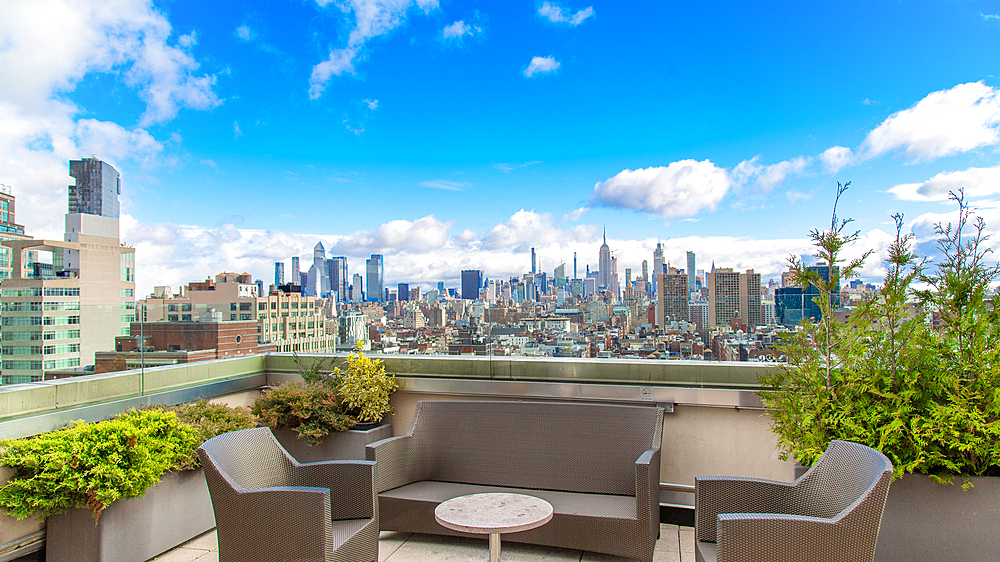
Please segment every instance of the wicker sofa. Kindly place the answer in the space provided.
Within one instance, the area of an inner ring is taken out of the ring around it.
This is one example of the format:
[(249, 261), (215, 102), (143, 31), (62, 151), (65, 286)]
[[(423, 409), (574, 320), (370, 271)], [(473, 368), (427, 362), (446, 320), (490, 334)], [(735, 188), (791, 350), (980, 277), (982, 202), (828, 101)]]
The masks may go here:
[(659, 473), (663, 410), (657, 407), (578, 403), (481, 401), (420, 401), (407, 434), (368, 445), (367, 459), (377, 461), (376, 482), (381, 530), (460, 535), (435, 523), (434, 508), (443, 501), (468, 494), (490, 492), (517, 492), (544, 498), (555, 508), (552, 521), (536, 529), (504, 535), (504, 540), (583, 550), (626, 557), (650, 562), (659, 530)]

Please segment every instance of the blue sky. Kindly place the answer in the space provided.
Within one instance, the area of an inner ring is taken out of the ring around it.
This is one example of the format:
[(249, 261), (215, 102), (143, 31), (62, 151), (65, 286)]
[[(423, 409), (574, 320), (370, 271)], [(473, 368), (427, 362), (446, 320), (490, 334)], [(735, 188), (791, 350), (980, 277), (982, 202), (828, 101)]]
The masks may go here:
[[(351, 272), (360, 272), (369, 253), (386, 254), (386, 282), (455, 283), (461, 269), (480, 268), (498, 279), (530, 268), (530, 246), (536, 246), (546, 271), (578, 254), (580, 269), (595, 265), (603, 227), (623, 269), (638, 270), (659, 239), (665, 241), (667, 258), (679, 264), (686, 250), (696, 251), (700, 266), (729, 266), (777, 277), (789, 253), (806, 254), (808, 230), (828, 224), (836, 181), (853, 181), (840, 213), (855, 218), (863, 237), (853, 252), (887, 247), (892, 212), (905, 212), (906, 227), (927, 244), (934, 222), (948, 219), (947, 190), (964, 185), (992, 229), (1000, 222), (1000, 130), (1000, 83), (995, 76), (1000, 50), (1000, 5), (982, 2), (726, 3), (478, 2), (395, 0), (240, 2), (15, 0), (0, 27), (0, 176), (19, 198), (19, 220), (37, 237), (61, 236), (69, 159), (94, 154), (116, 166), (124, 178), (122, 238), (136, 246), (140, 292), (162, 283), (174, 286), (226, 270), (246, 270), (269, 281), (275, 260), (308, 259), (315, 241), (348, 258)], [(870, 280), (881, 276), (877, 257), (863, 271)]]

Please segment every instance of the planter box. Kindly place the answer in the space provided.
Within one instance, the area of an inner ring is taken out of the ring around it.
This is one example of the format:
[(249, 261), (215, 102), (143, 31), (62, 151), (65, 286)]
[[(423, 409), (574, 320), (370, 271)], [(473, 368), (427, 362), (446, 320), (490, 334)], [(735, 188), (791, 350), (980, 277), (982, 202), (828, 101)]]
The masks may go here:
[(875, 558), (875, 562), (937, 562), (943, 560), (997, 562), (1000, 558), (1000, 477), (971, 477), (974, 487), (966, 492), (961, 489), (961, 479), (955, 478), (956, 485), (942, 485), (923, 475), (909, 474), (891, 483), (888, 499), (880, 529)]
[(297, 460), (302, 463), (330, 460), (366, 460), (366, 454), (365, 449), (367, 445), (393, 436), (392, 425), (387, 423), (368, 430), (350, 430), (342, 432), (329, 434), (317, 446), (310, 446), (305, 439), (300, 439), (295, 431), (290, 429), (282, 429), (273, 432), (280, 444)]
[(46, 562), (143, 562), (214, 528), (215, 520), (207, 485), (202, 469), (164, 474), (159, 483), (148, 489), (143, 497), (116, 502), (103, 511), (96, 525), (91, 510), (78, 509), (47, 518), (46, 547)]

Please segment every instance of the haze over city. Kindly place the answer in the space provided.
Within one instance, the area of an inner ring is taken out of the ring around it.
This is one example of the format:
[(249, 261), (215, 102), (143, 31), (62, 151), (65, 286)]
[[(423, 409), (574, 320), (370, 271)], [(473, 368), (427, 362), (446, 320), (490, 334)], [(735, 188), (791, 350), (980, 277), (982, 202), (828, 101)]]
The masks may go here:
[(18, 198), (18, 220), (34, 238), (62, 238), (69, 160), (93, 154), (122, 172), (121, 239), (136, 247), (137, 297), (160, 285), (180, 285), (222, 271), (249, 271), (255, 278), (272, 279), (274, 262), (309, 257), (317, 240), (333, 255), (347, 255), (351, 273), (361, 272), (370, 253), (384, 254), (386, 284), (456, 285), (462, 269), (482, 269), (489, 278), (504, 278), (530, 271), (530, 247), (536, 247), (540, 271), (577, 259), (594, 269), (604, 227), (620, 271), (639, 268), (662, 240), (667, 260), (683, 268), (685, 251), (697, 252), (700, 267), (754, 268), (765, 279), (778, 277), (790, 254), (809, 254), (808, 231), (828, 223), (837, 180), (853, 182), (840, 210), (862, 233), (854, 252), (877, 250), (862, 274), (877, 281), (895, 212), (905, 213), (905, 227), (929, 247), (934, 223), (949, 218), (948, 191), (963, 186), (993, 233), (1000, 224), (1000, 84), (995, 76), (1000, 34), (1000, 13), (987, 2), (840, 3), (826, 7), (794, 4), (701, 6), (672, 3), (441, 2), (432, 0), (191, 4), (121, 0), (96, 4), (54, 0), (9, 3), (0, 28), (0, 179)]

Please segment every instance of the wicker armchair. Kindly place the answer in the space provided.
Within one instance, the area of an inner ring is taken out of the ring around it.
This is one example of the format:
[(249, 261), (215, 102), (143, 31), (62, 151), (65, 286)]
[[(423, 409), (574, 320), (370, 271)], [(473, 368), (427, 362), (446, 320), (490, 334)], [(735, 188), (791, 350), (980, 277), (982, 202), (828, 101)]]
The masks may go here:
[(698, 562), (770, 561), (793, 562), (873, 562), (877, 537), (893, 471), (891, 463), (881, 452), (856, 443), (834, 440), (813, 468), (791, 484), (740, 477), (697, 477), (696, 482), (696, 558)]
[(204, 469), (216, 519), (220, 562), (271, 561), (342, 561), (375, 562), (378, 556), (378, 520), (377, 501), (374, 489), (375, 465), (368, 461), (334, 461), (300, 464), (291, 457), (274, 438), (269, 428), (263, 427), (230, 432), (208, 440), (198, 450)]

